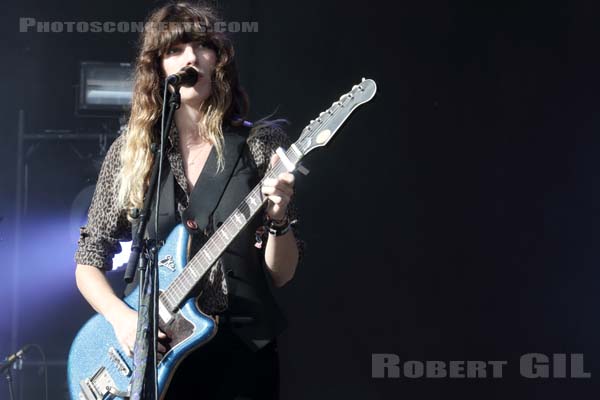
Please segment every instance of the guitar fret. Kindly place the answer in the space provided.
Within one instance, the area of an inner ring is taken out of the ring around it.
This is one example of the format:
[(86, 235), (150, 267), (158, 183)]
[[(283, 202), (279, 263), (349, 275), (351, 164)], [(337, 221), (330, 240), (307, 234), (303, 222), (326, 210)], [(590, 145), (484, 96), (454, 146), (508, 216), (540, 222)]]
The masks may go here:
[(238, 213), (240, 212), (236, 210), (235, 214), (234, 215), (235, 220), (241, 225), (244, 223), (245, 223), (245, 219), (243, 218), (242, 214)]
[(175, 281), (173, 287), (174, 294), (179, 298), (181, 297), (181, 293), (180, 293), (178, 281)]
[(193, 283), (193, 279), (190, 277), (190, 273), (186, 270), (184, 270), (182, 274), (184, 279), (183, 280), (184, 286), (183, 284), (184, 289), (191, 289), (192, 283)]
[(221, 232), (221, 234), (226, 241), (228, 241), (230, 237), (229, 236), (226, 231), (226, 229), (222, 229)]
[(258, 205), (258, 201), (257, 200), (254, 196), (250, 196), (248, 199), (249, 204), (247, 205), (255, 207)]
[(238, 225), (237, 227), (235, 221), (231, 220), (224, 225), (224, 230), (227, 234), (228, 236), (228, 240), (236, 235), (236, 231), (240, 230), (239, 229)]
[(290, 146), (290, 150), (294, 153), (288, 154), (287, 154), (291, 152), (288, 150), (289, 151), (285, 154), (287, 155), (290, 160), (292, 160), (294, 157), (295, 159), (296, 160), (292, 162), (297, 162), (300, 158), (302, 154), (300, 150), (298, 148), (295, 143)]
[(171, 297), (170, 293), (168, 291), (164, 291), (159, 297), (159, 299), (168, 310), (170, 311), (173, 309)]

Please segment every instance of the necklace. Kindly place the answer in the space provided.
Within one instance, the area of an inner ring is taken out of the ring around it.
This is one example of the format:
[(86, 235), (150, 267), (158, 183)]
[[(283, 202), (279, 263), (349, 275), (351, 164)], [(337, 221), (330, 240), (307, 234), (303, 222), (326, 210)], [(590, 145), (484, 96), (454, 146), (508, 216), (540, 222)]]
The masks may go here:
[(187, 145), (187, 165), (190, 166), (196, 165), (202, 158), (206, 158), (206, 154), (210, 151), (211, 147), (210, 143), (201, 143), (203, 144)]

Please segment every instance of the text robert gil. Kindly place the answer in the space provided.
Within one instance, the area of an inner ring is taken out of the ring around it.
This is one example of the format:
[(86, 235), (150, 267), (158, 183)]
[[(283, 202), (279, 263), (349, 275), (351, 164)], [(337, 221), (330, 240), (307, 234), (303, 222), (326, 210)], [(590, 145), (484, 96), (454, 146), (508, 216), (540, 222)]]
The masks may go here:
[[(397, 354), (383, 353), (374, 353), (372, 357), (372, 378), (449, 378), (453, 379), (470, 378), (502, 378), (504, 369), (509, 361), (476, 361), (470, 360), (464, 361), (410, 361), (400, 362), (400, 358)], [(586, 371), (584, 365), (584, 354), (571, 354), (557, 353), (550, 356), (538, 353), (529, 353), (521, 356), (519, 360), (519, 370), (522, 377), (531, 379), (538, 378), (591, 378), (591, 373)]]

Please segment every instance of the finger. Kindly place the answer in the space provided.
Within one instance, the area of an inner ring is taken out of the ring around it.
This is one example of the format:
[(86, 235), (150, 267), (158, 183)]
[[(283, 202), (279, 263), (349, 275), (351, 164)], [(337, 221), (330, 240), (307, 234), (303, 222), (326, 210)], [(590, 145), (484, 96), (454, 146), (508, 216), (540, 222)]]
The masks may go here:
[(269, 187), (263, 186), (261, 189), (261, 193), (266, 196), (272, 194), (275, 189), (273, 187)]
[(274, 186), (275, 187), (268, 186), (264, 186), (261, 188), (261, 192), (265, 195), (269, 196), (272, 195), (283, 195), (287, 197), (287, 198), (291, 198), (292, 197), (294, 193), (293, 189), (288, 186), (284, 184), (280, 184), (282, 185)]
[(271, 156), (270, 162), (270, 166), (273, 167), (279, 160), (279, 156), (275, 153)]
[(295, 176), (292, 174), (288, 172), (280, 173), (278, 177), (280, 181), (283, 181), (287, 183), (288, 184), (293, 185), (295, 180)]
[(277, 204), (279, 204), (282, 200), (286, 202), (289, 202), (291, 198), (291, 193), (286, 192), (275, 188), (264, 188), (266, 189), (262, 192), (267, 196), (267, 198)]
[(159, 342), (158, 344), (157, 342), (157, 349), (159, 353), (164, 354), (166, 353), (166, 347)]
[(289, 197), (293, 196), (294, 191), (293, 186), (285, 182), (281, 181), (279, 181), (274, 187), (275, 189), (280, 191), (284, 193)]
[(274, 186), (277, 184), (278, 180), (277, 178), (265, 178), (263, 182), (263, 186)]
[(268, 196), (268, 199), (278, 206), (282, 207), (288, 204), (289, 203), (289, 199), (290, 198), (285, 195), (281, 194), (276, 194), (278, 195), (272, 195)]
[(122, 350), (125, 354), (129, 355), (130, 351), (130, 349), (129, 345), (126, 344), (125, 341), (122, 340), (117, 337), (117, 341), (118, 341), (120, 346)]
[(282, 195), (290, 196), (289, 190), (281, 189), (278, 188), (273, 186), (266, 186), (261, 189), (262, 193), (268, 196), (277, 195), (277, 196)]
[(291, 194), (293, 193), (293, 189), (294, 175), (287, 173), (282, 173), (278, 179), (272, 178), (266, 178), (263, 182), (262, 187), (275, 187), (290, 193)]
[(167, 336), (163, 331), (159, 330), (158, 331), (158, 338), (161, 339), (166, 339), (167, 337)]

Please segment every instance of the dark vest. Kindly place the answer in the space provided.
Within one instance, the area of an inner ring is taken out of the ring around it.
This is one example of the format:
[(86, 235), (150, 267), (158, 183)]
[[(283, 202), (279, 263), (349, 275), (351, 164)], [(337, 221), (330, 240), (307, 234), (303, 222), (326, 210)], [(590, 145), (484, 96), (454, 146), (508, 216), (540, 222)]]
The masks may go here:
[[(199, 228), (192, 230), (184, 224), (192, 236), (190, 258), (201, 248), (207, 238), (206, 233), (214, 232), (236, 208), (245, 197), (260, 181), (257, 169), (246, 143), (249, 131), (247, 127), (234, 127), (224, 127), (224, 170), (217, 172), (217, 154), (213, 147), (191, 194), (188, 208), (178, 215), (174, 194), (175, 188), (175, 180), (168, 161), (163, 166), (159, 230), (161, 239), (165, 239), (169, 232), (181, 221), (194, 220)], [(264, 264), (264, 251), (259, 251), (254, 245), (256, 241), (255, 232), (262, 223), (262, 212), (259, 212), (236, 238), (221, 257), (228, 288), (228, 311), (221, 317), (228, 322), (232, 330), (252, 349), (258, 349), (277, 336), (285, 328), (286, 322), (271, 293), (272, 285)], [(152, 211), (147, 233), (150, 237), (154, 236), (154, 214)]]

